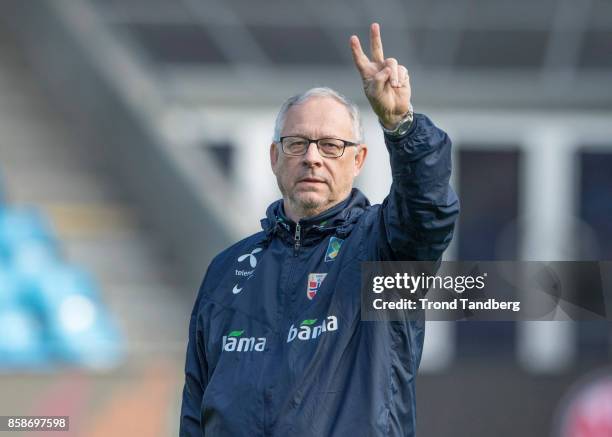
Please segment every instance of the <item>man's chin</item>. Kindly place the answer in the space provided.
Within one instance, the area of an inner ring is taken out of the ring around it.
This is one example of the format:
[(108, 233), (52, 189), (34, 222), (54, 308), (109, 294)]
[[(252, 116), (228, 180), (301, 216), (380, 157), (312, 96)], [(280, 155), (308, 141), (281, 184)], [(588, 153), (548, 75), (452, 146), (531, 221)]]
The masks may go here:
[(298, 192), (294, 197), (295, 203), (305, 210), (317, 210), (322, 207), (326, 204), (326, 200), (323, 196), (318, 193), (314, 192)]

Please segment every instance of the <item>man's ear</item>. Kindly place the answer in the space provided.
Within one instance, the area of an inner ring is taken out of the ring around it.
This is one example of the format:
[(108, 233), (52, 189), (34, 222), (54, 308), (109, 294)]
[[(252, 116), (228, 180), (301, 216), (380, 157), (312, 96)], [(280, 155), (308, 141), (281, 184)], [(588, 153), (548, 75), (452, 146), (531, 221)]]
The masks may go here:
[(279, 156), (279, 152), (278, 145), (274, 142), (272, 142), (270, 146), (270, 162), (273, 173), (276, 174), (276, 171), (275, 171)]
[(356, 147), (356, 151), (354, 159), (355, 159), (354, 172), (354, 176), (356, 177), (360, 172), (364, 165), (368, 150), (367, 146), (365, 144), (361, 144), (361, 145)]

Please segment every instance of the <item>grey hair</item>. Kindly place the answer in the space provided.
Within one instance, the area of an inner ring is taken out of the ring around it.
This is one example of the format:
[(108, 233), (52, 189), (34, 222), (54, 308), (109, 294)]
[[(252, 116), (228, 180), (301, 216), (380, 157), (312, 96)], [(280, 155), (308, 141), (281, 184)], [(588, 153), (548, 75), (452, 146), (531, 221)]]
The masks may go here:
[(328, 87), (314, 87), (302, 93), (291, 96), (282, 104), (276, 118), (274, 129), (274, 134), (273, 141), (276, 142), (280, 141), (280, 134), (285, 122), (287, 113), (292, 106), (302, 103), (312, 97), (327, 97), (334, 98), (345, 106), (352, 120), (354, 133), (355, 138), (353, 140), (358, 143), (363, 143), (363, 129), (361, 121), (359, 107), (349, 99), (340, 93)]

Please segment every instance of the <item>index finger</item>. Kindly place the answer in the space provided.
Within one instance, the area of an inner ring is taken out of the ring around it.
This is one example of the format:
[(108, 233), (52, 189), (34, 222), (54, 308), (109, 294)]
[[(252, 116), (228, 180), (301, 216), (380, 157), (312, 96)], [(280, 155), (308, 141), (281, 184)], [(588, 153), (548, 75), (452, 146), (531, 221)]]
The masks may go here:
[(363, 51), (358, 37), (353, 34), (350, 39), (352, 53), (355, 64), (357, 68), (362, 75), (362, 77), (365, 72), (365, 68), (370, 62), (367, 56)]
[(372, 60), (377, 63), (384, 63), (384, 56), (382, 42), (381, 38), (380, 27), (378, 23), (372, 23), (370, 30), (370, 36), (371, 52)]

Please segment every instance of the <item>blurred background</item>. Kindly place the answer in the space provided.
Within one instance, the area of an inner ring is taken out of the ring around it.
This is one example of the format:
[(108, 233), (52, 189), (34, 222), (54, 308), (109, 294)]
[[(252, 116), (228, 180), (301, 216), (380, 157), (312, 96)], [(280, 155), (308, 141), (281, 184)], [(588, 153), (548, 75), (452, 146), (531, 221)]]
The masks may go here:
[[(453, 185), (462, 200), (462, 213), (454, 241), (445, 256), (449, 260), (612, 260), (612, 0), (410, 0), (359, 1), (133, 0), (0, 0), (0, 415), (70, 415), (71, 436), (164, 436), (177, 435), (188, 318), (201, 280), (211, 258), (228, 245), (257, 230), (267, 205), (279, 196), (267, 159), (276, 111), (286, 97), (314, 86), (331, 86), (360, 104), (370, 153), (358, 185), (375, 204), (385, 198), (390, 182), (388, 159), (378, 124), (365, 100), (348, 45), (349, 36), (356, 33), (367, 47), (369, 22), (381, 22), (385, 55), (396, 57), (410, 70), (415, 111), (428, 114), (454, 141)], [(549, 436), (569, 427), (568, 436), (611, 436), (593, 433), (589, 419), (612, 416), (594, 406), (611, 405), (612, 326), (607, 322), (458, 323), (430, 322), (418, 385), (418, 427), (420, 436)]]

